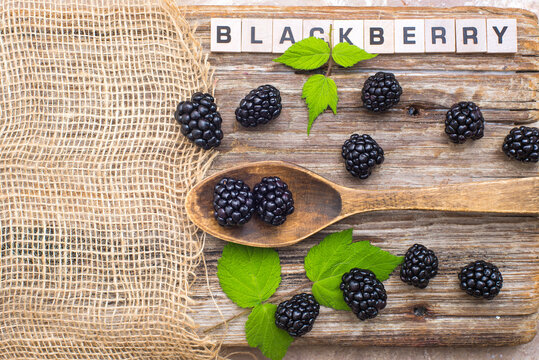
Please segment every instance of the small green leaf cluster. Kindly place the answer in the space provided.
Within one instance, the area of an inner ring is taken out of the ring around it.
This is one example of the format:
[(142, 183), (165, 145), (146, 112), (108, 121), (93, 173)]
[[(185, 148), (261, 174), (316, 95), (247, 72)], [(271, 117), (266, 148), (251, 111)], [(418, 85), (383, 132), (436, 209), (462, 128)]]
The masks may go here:
[(294, 338), (275, 325), (275, 313), (277, 306), (266, 302), (275, 292), (281, 281), (281, 269), (279, 257), (276, 251), (272, 249), (250, 247), (236, 244), (228, 243), (224, 248), (218, 263), (217, 275), (222, 289), (231, 300), (239, 306), (245, 308), (253, 308), (245, 325), (246, 338), (249, 346), (259, 348), (266, 357), (275, 360), (279, 360), (283, 358)]
[[(257, 248), (229, 243), (224, 247), (222, 255), (218, 262), (217, 274), (222, 288), (226, 295), (240, 307), (253, 308), (245, 325), (246, 340), (251, 347), (258, 347), (264, 355), (273, 360), (279, 360), (283, 358), (294, 338), (275, 325), (275, 313), (277, 305), (265, 302), (276, 292), (281, 280), (281, 268), (278, 253), (272, 249)], [(339, 310), (350, 310), (339, 288), (343, 274), (356, 267), (372, 271), (380, 281), (386, 280), (394, 269), (403, 261), (403, 256), (396, 256), (373, 245), (366, 241), (353, 242), (351, 229), (328, 235), (317, 245), (310, 249), (303, 263), (307, 276), (312, 282), (312, 293), (318, 302), (322, 305)]]
[(317, 69), (328, 63), (328, 68), (325, 75), (317, 74), (310, 76), (304, 84), (302, 96), (305, 100), (309, 110), (309, 116), (307, 132), (309, 134), (313, 123), (316, 118), (329, 107), (335, 115), (337, 111), (338, 96), (337, 87), (333, 79), (330, 78), (331, 70), (334, 63), (344, 67), (351, 67), (360, 61), (370, 59), (376, 56), (376, 54), (371, 54), (356, 46), (346, 42), (340, 43), (333, 47), (325, 41), (321, 39), (313, 37), (309, 37), (294, 44), (290, 47), (279, 57), (273, 60), (299, 70), (312, 70)]

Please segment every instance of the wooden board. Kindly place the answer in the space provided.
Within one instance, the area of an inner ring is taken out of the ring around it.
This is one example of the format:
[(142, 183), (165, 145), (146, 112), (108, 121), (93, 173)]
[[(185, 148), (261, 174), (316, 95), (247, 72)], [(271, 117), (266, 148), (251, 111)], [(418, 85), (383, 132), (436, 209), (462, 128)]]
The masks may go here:
[[(244, 161), (281, 160), (294, 162), (342, 185), (366, 189), (411, 187), (538, 175), (539, 166), (509, 160), (501, 151), (503, 138), (513, 126), (523, 124), (538, 126), (539, 114), (538, 90), (539, 82), (539, 31), (536, 15), (525, 10), (469, 7), (445, 9), (423, 8), (358, 8), (186, 7), (186, 17), (198, 26), (197, 32), (205, 49), (209, 50), (209, 21), (211, 17), (283, 17), (347, 19), (358, 17), (365, 19), (464, 17), (517, 17), (519, 53), (494, 55), (476, 54), (383, 55), (348, 69), (335, 69), (333, 77), (338, 85), (340, 98), (337, 116), (327, 113), (317, 119), (310, 136), (306, 136), (307, 112), (300, 91), (307, 75), (271, 61), (275, 54), (209, 54), (209, 59), (215, 68), (216, 85), (215, 94), (224, 122), (225, 138), (211, 172), (215, 172)], [(353, 227), (355, 239), (366, 240), (396, 254), (402, 254), (414, 243), (421, 243), (436, 251), (440, 264), (439, 274), (424, 291), (401, 283), (397, 270), (385, 284), (388, 294), (388, 305), (375, 320), (360, 322), (352, 313), (323, 308), (312, 333), (298, 340), (298, 344), (393, 345), (511, 345), (530, 341), (536, 335), (539, 306), (539, 222), (538, 217), (413, 211), (396, 212), (389, 211), (353, 216), (294, 246), (278, 249), (282, 265), (282, 283), (276, 295), (288, 293), (301, 284), (308, 283), (303, 268), (303, 259), (309, 249), (329, 233)], [(221, 292), (216, 275), (216, 263), (224, 245), (223, 241), (209, 237), (204, 250), (212, 298), (201, 266), (194, 288), (195, 311), (191, 314), (203, 329), (221, 321), (216, 304), (226, 319), (242, 311)], [(282, 90), (283, 112), (278, 119), (267, 125), (253, 130), (243, 128), (235, 121), (234, 110), (248, 91), (264, 83), (270, 83)], [(368, 180), (360, 181), (350, 176), (345, 170), (340, 153), (341, 144), (354, 132), (371, 134), (385, 150), (387, 160)], [(457, 273), (462, 266), (475, 259), (487, 260), (499, 265), (504, 277), (504, 287), (500, 295), (492, 302), (473, 299), (458, 289)], [(486, 121), (485, 138), (461, 145), (451, 144), (444, 133), (445, 112), (454, 102), (472, 100), (482, 108)], [(384, 114), (370, 114), (360, 107), (360, 90), (365, 79), (379, 70), (394, 71), (404, 90), (399, 106)], [(243, 316), (230, 323), (226, 333), (220, 328), (211, 334), (223, 335), (225, 345), (246, 345), (243, 327), (247, 316)], [(410, 116), (406, 110), (413, 105), (419, 109), (419, 116)]]

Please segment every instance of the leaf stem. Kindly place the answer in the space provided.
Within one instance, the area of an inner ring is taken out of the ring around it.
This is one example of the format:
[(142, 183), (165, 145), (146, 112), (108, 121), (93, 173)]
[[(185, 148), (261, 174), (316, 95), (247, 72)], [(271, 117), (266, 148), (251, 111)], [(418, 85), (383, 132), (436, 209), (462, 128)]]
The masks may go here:
[(333, 32), (332, 24), (330, 24), (329, 37), (329, 45), (330, 51), (328, 65), (325, 77), (329, 77), (331, 74), (332, 67), (334, 62), (332, 57), (333, 47), (332, 30)]
[[(223, 321), (203, 330), (203, 333), (206, 334), (224, 325), (229, 323), (234, 320), (250, 312), (253, 308), (247, 308), (242, 311), (228, 318)], [(304, 283), (292, 290), (286, 293), (270, 298), (267, 302), (272, 299), (272, 302), (278, 301), (284, 297), (288, 297), (293, 294), (303, 289), (307, 286), (313, 284), (309, 281)]]

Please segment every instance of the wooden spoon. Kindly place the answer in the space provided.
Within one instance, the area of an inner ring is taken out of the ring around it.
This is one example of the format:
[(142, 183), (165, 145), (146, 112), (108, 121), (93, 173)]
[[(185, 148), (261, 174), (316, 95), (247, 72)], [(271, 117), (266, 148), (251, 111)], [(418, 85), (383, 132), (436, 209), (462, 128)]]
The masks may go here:
[[(186, 200), (186, 208), (189, 218), (204, 231), (223, 240), (256, 247), (276, 247), (292, 245), (314, 234), (324, 228), (342, 219), (357, 213), (382, 210), (426, 210), (468, 212), (507, 213), (539, 215), (539, 177), (524, 178), (439, 186), (426, 188), (415, 188), (380, 190), (367, 190), (347, 188), (333, 183), (306, 169), (290, 163), (278, 161), (264, 161), (245, 164), (219, 172), (197, 184), (188, 194)], [(225, 176), (241, 179), (252, 188), (265, 176), (277, 176), (287, 183), (295, 201), (295, 212), (289, 216), (283, 225), (273, 226), (265, 223), (254, 215), (250, 222), (242, 226), (232, 227), (221, 227), (214, 218), (213, 199), (214, 186)]]

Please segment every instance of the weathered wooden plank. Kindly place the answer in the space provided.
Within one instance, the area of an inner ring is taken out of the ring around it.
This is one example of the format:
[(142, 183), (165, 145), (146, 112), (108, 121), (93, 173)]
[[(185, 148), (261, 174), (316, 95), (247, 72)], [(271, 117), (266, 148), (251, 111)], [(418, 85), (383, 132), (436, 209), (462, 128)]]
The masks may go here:
[[(339, 114), (325, 113), (317, 119), (310, 136), (306, 135), (307, 112), (300, 90), (307, 76), (271, 61), (275, 54), (210, 54), (210, 60), (216, 67), (216, 84), (215, 93), (223, 119), (224, 140), (210, 174), (245, 161), (286, 160), (302, 165), (341, 185), (367, 189), (410, 187), (539, 175), (539, 166), (508, 160), (501, 150), (504, 135), (517, 123), (538, 126), (539, 108), (537, 93), (539, 82), (539, 31), (536, 15), (523, 10), (467, 7), (448, 9), (416, 8), (354, 8), (188, 7), (185, 12), (191, 21), (199, 23), (198, 33), (205, 48), (209, 49), (209, 18), (220, 16), (250, 17), (351, 18), (462, 17), (493, 16), (518, 18), (519, 52), (513, 55), (383, 55), (345, 70), (336, 68), (334, 77), (339, 87)], [(536, 217), (411, 211), (403, 212), (388, 211), (353, 216), (294, 246), (278, 249), (283, 270), (282, 284), (276, 295), (285, 294), (307, 281), (303, 268), (303, 256), (329, 233), (353, 227), (355, 239), (367, 240), (396, 254), (402, 254), (414, 243), (423, 243), (437, 252), (440, 260), (440, 272), (427, 289), (419, 290), (400, 282), (397, 270), (387, 282), (388, 307), (374, 321), (360, 322), (350, 313), (323, 308), (312, 332), (299, 340), (299, 344), (336, 343), (348, 345), (506, 345), (530, 341), (536, 333), (539, 307), (539, 221)], [(221, 321), (215, 302), (225, 318), (242, 311), (221, 292), (216, 275), (216, 264), (225, 243), (209, 236), (204, 249), (212, 298), (201, 266), (193, 288), (195, 305), (192, 317), (204, 329)], [(235, 121), (234, 110), (247, 91), (263, 83), (272, 83), (280, 89), (283, 97), (283, 112), (277, 120), (257, 129), (245, 129)], [(370, 133), (385, 150), (386, 160), (367, 180), (361, 181), (349, 176), (342, 163), (340, 148), (345, 139), (353, 132)], [(489, 302), (470, 298), (459, 289), (456, 275), (461, 266), (474, 259), (486, 259), (499, 265), (505, 280), (501, 295)], [(461, 145), (450, 144), (444, 132), (445, 110), (454, 102), (471, 99), (481, 105), (486, 121), (485, 138)], [(395, 72), (404, 89), (400, 104), (384, 114), (371, 114), (360, 107), (360, 92), (365, 77), (379, 70)], [(244, 316), (231, 322), (226, 333), (221, 328), (211, 333), (223, 336), (225, 345), (245, 345)], [(419, 109), (419, 116), (410, 116), (406, 110), (412, 105)]]

